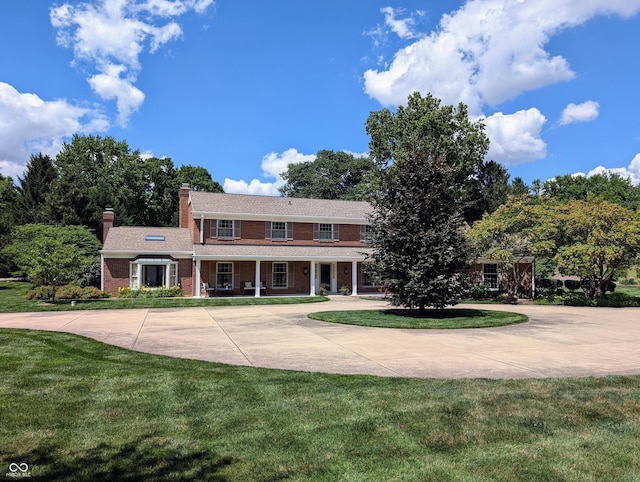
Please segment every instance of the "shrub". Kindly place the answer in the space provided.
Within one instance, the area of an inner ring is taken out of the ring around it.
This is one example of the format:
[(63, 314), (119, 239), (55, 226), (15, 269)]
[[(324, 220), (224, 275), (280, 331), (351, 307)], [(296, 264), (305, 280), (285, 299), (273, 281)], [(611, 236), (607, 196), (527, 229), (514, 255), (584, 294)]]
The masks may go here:
[[(59, 286), (56, 290), (56, 299), (63, 300), (99, 299), (109, 297), (110, 293), (103, 291), (91, 286), (83, 288), (74, 284)], [(52, 299), (53, 291), (53, 287), (49, 286), (41, 286), (30, 290), (27, 294), (27, 299), (32, 300), (48, 300)]]
[(487, 285), (477, 284), (472, 284), (469, 290), (469, 297), (473, 299), (485, 299), (489, 297), (489, 290)]
[(541, 279), (536, 279), (536, 294), (541, 295), (552, 295), (557, 294), (561, 290), (562, 286), (562, 281), (554, 279), (548, 278), (543, 278)]
[(128, 287), (122, 287), (118, 288), (118, 298), (152, 298), (175, 297), (180, 297), (184, 294), (182, 289), (180, 286), (176, 286), (168, 288), (158, 288), (154, 289), (143, 286), (139, 289), (132, 289)]
[(571, 295), (565, 297), (564, 304), (568, 306), (585, 306), (608, 307), (640, 307), (640, 297), (636, 297), (623, 293), (612, 293), (602, 296), (598, 296), (591, 300), (590, 300), (583, 296)]
[(25, 297), (29, 300), (50, 300), (53, 295), (53, 286), (39, 286), (29, 291)]

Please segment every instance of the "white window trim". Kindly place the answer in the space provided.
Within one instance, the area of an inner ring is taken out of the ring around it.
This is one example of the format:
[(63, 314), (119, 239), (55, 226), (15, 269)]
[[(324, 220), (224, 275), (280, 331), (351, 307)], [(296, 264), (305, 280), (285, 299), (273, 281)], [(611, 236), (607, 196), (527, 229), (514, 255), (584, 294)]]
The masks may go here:
[[(500, 287), (500, 282), (499, 273), (497, 267), (497, 263), (482, 263), (482, 275), (483, 285), (487, 286), (490, 291), (499, 291)], [(494, 273), (485, 273), (485, 266), (496, 266), (495, 281), (495, 287), (491, 286), (491, 282), (490, 279), (494, 277)], [(491, 274), (491, 278), (485, 276), (488, 274)]]
[[(289, 289), (288, 283), (289, 279), (289, 267), (287, 262), (273, 262), (272, 267), (272, 289)], [(277, 286), (275, 280), (276, 282), (276, 275), (281, 275), (284, 274), (285, 284), (284, 286)], [(277, 264), (278, 265), (284, 265), (284, 272), (277, 272), (275, 268)]]
[[(178, 262), (170, 259), (162, 258), (155, 259), (153, 258), (142, 258), (130, 262), (129, 276), (131, 289), (140, 289), (142, 286), (142, 280), (143, 266), (156, 265), (165, 265), (165, 270), (164, 277), (165, 281), (164, 288), (170, 288), (179, 284)], [(149, 289), (157, 289), (158, 287)]]
[[(234, 263), (230, 261), (223, 262), (215, 262), (215, 273), (214, 284), (217, 289), (234, 289)], [(218, 285), (218, 275), (220, 274), (230, 275), (231, 279), (231, 282), (228, 287), (224, 286)], [(232, 270), (229, 272), (220, 273), (219, 268), (221, 264), (230, 265)]]

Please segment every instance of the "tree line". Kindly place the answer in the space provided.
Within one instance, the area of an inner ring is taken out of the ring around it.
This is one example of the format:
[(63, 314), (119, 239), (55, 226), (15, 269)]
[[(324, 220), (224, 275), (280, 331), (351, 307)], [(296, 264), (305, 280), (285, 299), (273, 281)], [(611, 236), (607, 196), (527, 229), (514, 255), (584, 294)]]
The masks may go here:
[[(314, 161), (290, 165), (282, 175), (286, 183), (279, 189), (282, 196), (330, 199), (362, 199), (373, 204), (370, 274), (390, 289), (393, 304), (424, 309), (427, 305), (441, 308), (456, 303), (466, 292), (465, 266), (476, 255), (498, 260), (502, 271), (516, 277), (517, 260), (532, 254), (550, 262), (546, 264), (564, 274), (574, 275), (589, 283), (589, 295), (595, 296), (624, 269), (637, 262), (640, 251), (640, 188), (617, 174), (601, 174), (589, 177), (566, 175), (542, 182), (536, 179), (529, 186), (519, 177), (510, 182), (508, 170), (496, 162), (485, 159), (490, 144), (481, 121), (470, 122), (466, 105), (442, 105), (439, 99), (414, 93), (402, 107), (371, 112), (365, 126), (370, 139), (368, 157), (327, 150), (319, 151)], [(143, 158), (138, 150), (132, 152), (126, 142), (107, 137), (75, 135), (54, 159), (41, 154), (31, 156), (19, 185), (0, 175), (0, 274), (8, 274), (33, 235), (45, 231), (32, 225), (82, 226), (100, 238), (103, 212), (106, 207), (114, 207), (121, 225), (177, 226), (179, 186), (186, 182), (195, 190), (223, 192), (205, 168), (186, 165), (176, 168), (170, 158)], [(85, 269), (86, 279), (100, 271), (95, 260)], [(23, 242), (21, 247), (4, 248), (13, 240)], [(48, 275), (34, 275), (29, 277), (44, 280)], [(48, 248), (46, 242), (40, 247), (43, 254)]]

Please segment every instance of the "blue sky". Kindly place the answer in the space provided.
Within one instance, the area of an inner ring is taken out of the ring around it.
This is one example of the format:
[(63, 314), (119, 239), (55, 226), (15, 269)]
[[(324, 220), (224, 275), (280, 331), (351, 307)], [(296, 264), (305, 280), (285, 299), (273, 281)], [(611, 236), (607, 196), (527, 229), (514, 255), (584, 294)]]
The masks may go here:
[(55, 154), (74, 133), (111, 136), (148, 155), (171, 158), (175, 163), (205, 166), (226, 191), (277, 195), (280, 174), (289, 163), (311, 160), (320, 149), (367, 153), (368, 141), (364, 124), (370, 112), (404, 103), (411, 91), (430, 92), (448, 104), (466, 103), (473, 118), (484, 118), (492, 144), (489, 157), (506, 165), (512, 177), (521, 176), (526, 182), (571, 173), (589, 174), (610, 168), (640, 184), (640, 0), (473, 0), (469, 1), (287, 0), (138, 0), (50, 1), (1, 0), (0, 11), (0, 125), (0, 173), (20, 177), (31, 153)]

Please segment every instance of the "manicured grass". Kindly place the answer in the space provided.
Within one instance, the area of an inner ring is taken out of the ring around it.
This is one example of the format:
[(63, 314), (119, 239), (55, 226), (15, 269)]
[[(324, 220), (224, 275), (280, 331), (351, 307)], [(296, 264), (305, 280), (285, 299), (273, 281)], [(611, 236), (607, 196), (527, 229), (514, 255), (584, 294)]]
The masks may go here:
[(628, 295), (636, 297), (640, 297), (640, 285), (629, 285), (617, 284), (615, 292), (617, 292), (624, 293)]
[(621, 377), (533, 380), (427, 380), (334, 375), (236, 367), (132, 352), (70, 334), (0, 329), (0, 408), (0, 466), (5, 472), (10, 463), (28, 463), (33, 480), (62, 481), (93, 480), (153, 481), (168, 480), (221, 480), (388, 481), (512, 481), (637, 480), (640, 463), (640, 377)]
[(252, 297), (214, 298), (181, 298), (119, 299), (84, 300), (76, 301), (75, 306), (71, 306), (70, 301), (58, 301), (54, 304), (31, 300), (27, 300), (25, 296), (32, 287), (31, 283), (10, 281), (8, 282), (0, 282), (0, 312), (20, 312), (53, 311), (113, 309), (158, 308), (192, 307), (213, 306), (235, 306), (306, 303), (328, 301), (328, 298), (319, 296), (314, 297), (306, 296), (277, 297), (263, 296), (258, 298)]
[(424, 315), (420, 315), (417, 310), (391, 309), (385, 310), (328, 311), (312, 313), (307, 316), (313, 319), (328, 322), (362, 326), (389, 328), (424, 329), (445, 329), (484, 328), (502, 326), (520, 323), (528, 321), (528, 317), (523, 314), (499, 311), (466, 309), (425, 310)]

